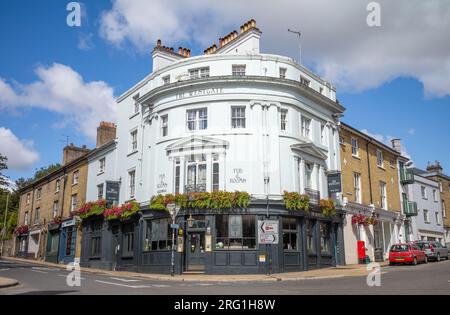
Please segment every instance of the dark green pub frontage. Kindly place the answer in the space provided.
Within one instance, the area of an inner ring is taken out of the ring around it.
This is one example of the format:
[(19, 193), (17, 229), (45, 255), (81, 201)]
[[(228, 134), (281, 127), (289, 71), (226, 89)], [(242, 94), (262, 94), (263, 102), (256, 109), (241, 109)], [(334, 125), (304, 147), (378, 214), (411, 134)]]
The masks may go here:
[[(192, 273), (219, 274), (263, 274), (302, 271), (345, 264), (343, 240), (343, 223), (344, 213), (339, 208), (331, 215), (325, 215), (318, 205), (311, 205), (308, 211), (296, 210), (287, 210), (283, 201), (253, 200), (246, 209), (212, 210), (183, 209), (178, 212), (174, 226), (168, 211), (152, 210), (144, 206), (134, 215), (126, 219), (106, 220), (101, 216), (94, 216), (82, 221), (83, 239), (81, 261), (83, 267), (151, 273), (167, 274), (171, 273), (172, 241), (172, 227), (176, 228), (174, 250), (174, 264), (175, 274)], [(259, 235), (262, 223), (270, 221), (277, 223), (278, 232), (272, 244), (260, 244)]]

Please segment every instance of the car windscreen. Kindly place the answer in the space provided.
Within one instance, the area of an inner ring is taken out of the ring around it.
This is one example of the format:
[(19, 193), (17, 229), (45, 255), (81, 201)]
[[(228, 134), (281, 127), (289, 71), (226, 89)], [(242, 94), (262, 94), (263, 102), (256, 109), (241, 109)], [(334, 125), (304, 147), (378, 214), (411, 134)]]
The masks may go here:
[(407, 245), (395, 245), (391, 246), (391, 247), (390, 251), (395, 252), (405, 252), (409, 251), (409, 246)]
[(429, 243), (416, 243), (416, 244), (419, 248), (423, 250), (424, 249), (429, 249), (430, 247)]

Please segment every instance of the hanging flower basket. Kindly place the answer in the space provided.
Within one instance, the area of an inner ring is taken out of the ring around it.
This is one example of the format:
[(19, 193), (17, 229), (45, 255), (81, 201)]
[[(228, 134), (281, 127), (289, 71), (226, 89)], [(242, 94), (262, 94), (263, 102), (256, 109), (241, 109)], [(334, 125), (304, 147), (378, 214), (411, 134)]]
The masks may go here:
[(250, 202), (250, 195), (246, 192), (234, 191), (236, 192), (218, 191), (214, 192), (196, 192), (184, 194), (177, 194), (157, 195), (151, 198), (150, 209), (157, 210), (167, 211), (167, 205), (173, 203), (174, 203), (182, 209), (220, 210), (238, 208), (244, 209), (247, 208)]
[(336, 207), (333, 201), (334, 200), (327, 199), (323, 199), (319, 201), (319, 206), (322, 212), (325, 216), (332, 216), (336, 215)]
[(366, 226), (373, 225), (377, 225), (378, 222), (376, 218), (372, 216), (368, 217), (362, 214), (354, 214), (352, 217), (352, 225), (361, 225)]
[(309, 196), (300, 194), (301, 193), (294, 192), (290, 192), (284, 191), (284, 193), (283, 198), (286, 209), (291, 210), (298, 210), (309, 211), (310, 201), (310, 200)]
[(89, 202), (85, 204), (77, 210), (71, 213), (71, 217), (78, 216), (82, 219), (85, 219), (92, 216), (96, 216), (103, 215), (103, 214), (106, 209), (106, 200), (100, 200), (93, 202)]
[(28, 225), (24, 225), (17, 227), (14, 231), (15, 234), (19, 236), (20, 235), (27, 234), (29, 232), (29, 228)]
[(139, 211), (140, 207), (139, 203), (135, 202), (136, 201), (132, 201), (127, 203), (126, 203), (119, 207), (115, 207), (111, 209), (106, 209), (103, 214), (104, 218), (107, 220), (125, 219), (130, 217), (137, 213)]

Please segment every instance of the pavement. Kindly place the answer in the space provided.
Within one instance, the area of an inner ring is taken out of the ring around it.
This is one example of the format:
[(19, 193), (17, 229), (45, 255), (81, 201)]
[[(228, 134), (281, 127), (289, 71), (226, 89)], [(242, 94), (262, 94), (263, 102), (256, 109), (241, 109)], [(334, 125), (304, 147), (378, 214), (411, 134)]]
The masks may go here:
[[(284, 281), (294, 281), (312, 279), (326, 279), (368, 275), (367, 265), (347, 265), (342, 266), (312, 270), (308, 271), (281, 273), (277, 273), (269, 275), (261, 274), (256, 274), (220, 275), (190, 274), (175, 275), (174, 278), (168, 274), (152, 274), (123, 271), (113, 271), (82, 267), (80, 272), (106, 275), (122, 276), (131, 277), (142, 278), (159, 281), (181, 281), (186, 282), (190, 281), (201, 282), (261, 282)], [(2, 258), (7, 261), (14, 261), (18, 262), (29, 263), (56, 268), (60, 268), (65, 270), (68, 266), (41, 261), (37, 261), (18, 258), (8, 258)], [(379, 264), (383, 267), (389, 264), (384, 262)]]
[(17, 280), (8, 278), (0, 277), (0, 289), (5, 288), (11, 287), (19, 284)]
[[(45, 265), (31, 261), (23, 260), (0, 259), (0, 276), (18, 280), (19, 284), (12, 287), (0, 289), (0, 295), (176, 295), (215, 296), (278, 295), (333, 295), (337, 294), (352, 295), (369, 295), (390, 294), (394, 295), (413, 294), (450, 295), (450, 261), (444, 261), (413, 266), (385, 266), (381, 268), (379, 287), (367, 283), (368, 271), (363, 272), (362, 268), (355, 269), (351, 266), (340, 267), (328, 270), (317, 270), (313, 272), (307, 272), (308, 276), (296, 277), (291, 273), (289, 278), (253, 281), (254, 275), (242, 275), (238, 281), (218, 281), (217, 276), (200, 278), (196, 276), (184, 281), (167, 280), (170, 276), (160, 280), (142, 274), (107, 272), (103, 271), (95, 272), (87, 272), (82, 270), (79, 275), (79, 282), (74, 281), (74, 272), (57, 265)], [(227, 275), (220, 278), (226, 278), (231, 277)], [(259, 279), (265, 279), (263, 275)]]

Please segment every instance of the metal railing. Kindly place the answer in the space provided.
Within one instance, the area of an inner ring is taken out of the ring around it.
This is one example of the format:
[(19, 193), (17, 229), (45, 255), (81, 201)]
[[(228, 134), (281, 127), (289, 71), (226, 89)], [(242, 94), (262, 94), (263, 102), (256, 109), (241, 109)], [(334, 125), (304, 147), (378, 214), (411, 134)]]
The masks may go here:
[(414, 182), (414, 173), (411, 171), (413, 170), (402, 168), (404, 169), (400, 169), (400, 180), (402, 184), (413, 184)]
[(190, 185), (185, 185), (185, 191), (186, 193), (199, 192), (206, 192), (206, 184), (192, 184)]
[(408, 217), (415, 216), (419, 215), (418, 214), (418, 212), (417, 203), (415, 202), (404, 200), (403, 203), (404, 214)]
[(310, 199), (310, 203), (313, 204), (318, 205), (320, 201), (320, 193), (319, 191), (308, 188), (305, 188), (305, 193)]

